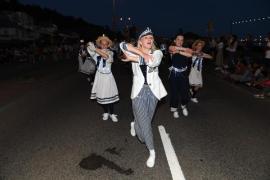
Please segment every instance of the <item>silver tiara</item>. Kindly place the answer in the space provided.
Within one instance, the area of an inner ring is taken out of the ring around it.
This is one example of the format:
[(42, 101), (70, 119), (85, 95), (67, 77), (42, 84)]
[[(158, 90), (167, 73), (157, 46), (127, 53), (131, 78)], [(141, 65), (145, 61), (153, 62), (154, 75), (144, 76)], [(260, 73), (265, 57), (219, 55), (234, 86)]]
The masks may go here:
[(139, 39), (143, 37), (144, 36), (149, 35), (153, 35), (153, 32), (152, 31), (148, 26), (145, 31), (144, 31), (140, 34)]

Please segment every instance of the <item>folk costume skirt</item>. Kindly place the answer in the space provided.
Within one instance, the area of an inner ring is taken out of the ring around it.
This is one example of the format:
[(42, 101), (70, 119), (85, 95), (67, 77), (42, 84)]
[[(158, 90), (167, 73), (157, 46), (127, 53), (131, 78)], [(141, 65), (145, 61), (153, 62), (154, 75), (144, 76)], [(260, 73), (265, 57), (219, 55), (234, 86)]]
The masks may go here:
[(202, 72), (197, 70), (197, 69), (192, 67), (189, 75), (189, 84), (192, 86), (198, 86), (202, 87), (203, 86), (202, 73)]
[(96, 99), (99, 104), (110, 104), (119, 101), (119, 95), (116, 83), (114, 77), (112, 73), (107, 73), (105, 74), (98, 71), (97, 70), (91, 93), (91, 95), (90, 99)]

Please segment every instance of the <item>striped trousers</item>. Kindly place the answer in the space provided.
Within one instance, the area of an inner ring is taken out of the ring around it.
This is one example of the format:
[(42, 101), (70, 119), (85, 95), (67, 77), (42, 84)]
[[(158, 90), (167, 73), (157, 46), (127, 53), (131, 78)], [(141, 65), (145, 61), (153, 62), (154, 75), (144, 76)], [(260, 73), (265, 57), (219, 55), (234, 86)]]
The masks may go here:
[(153, 150), (154, 148), (153, 136), (151, 123), (152, 121), (153, 116), (155, 112), (156, 107), (158, 100), (154, 95), (148, 85), (144, 85), (137, 97), (136, 97), (132, 100), (133, 114), (134, 114), (135, 130), (137, 136), (141, 142), (146, 144), (146, 145), (149, 150)]

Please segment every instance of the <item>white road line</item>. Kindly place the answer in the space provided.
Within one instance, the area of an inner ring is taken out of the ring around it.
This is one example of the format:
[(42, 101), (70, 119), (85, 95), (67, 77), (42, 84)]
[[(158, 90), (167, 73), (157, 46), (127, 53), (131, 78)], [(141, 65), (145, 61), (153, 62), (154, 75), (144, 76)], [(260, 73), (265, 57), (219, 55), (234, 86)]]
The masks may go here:
[(161, 138), (165, 152), (167, 159), (171, 172), (173, 180), (185, 180), (185, 178), (181, 168), (177, 157), (168, 134), (167, 134), (165, 129), (164, 126), (160, 125), (161, 126), (158, 126)]

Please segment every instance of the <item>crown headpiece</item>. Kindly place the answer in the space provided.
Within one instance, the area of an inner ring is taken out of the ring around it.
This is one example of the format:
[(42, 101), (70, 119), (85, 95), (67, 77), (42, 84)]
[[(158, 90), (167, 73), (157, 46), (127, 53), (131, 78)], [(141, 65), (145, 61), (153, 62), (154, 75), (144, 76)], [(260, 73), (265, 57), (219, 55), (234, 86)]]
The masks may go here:
[(149, 35), (153, 35), (153, 32), (152, 31), (148, 26), (145, 31), (144, 31), (139, 35), (139, 39), (140, 39), (144, 36)]

